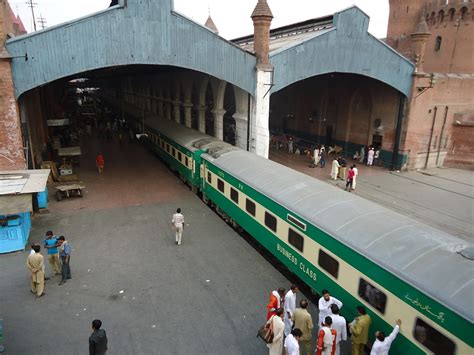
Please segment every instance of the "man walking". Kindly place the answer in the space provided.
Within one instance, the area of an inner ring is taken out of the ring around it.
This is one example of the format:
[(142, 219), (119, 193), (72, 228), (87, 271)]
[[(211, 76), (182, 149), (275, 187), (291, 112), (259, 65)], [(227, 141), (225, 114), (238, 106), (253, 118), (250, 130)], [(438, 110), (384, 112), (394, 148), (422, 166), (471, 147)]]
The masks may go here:
[(313, 323), (311, 315), (307, 310), (308, 305), (308, 301), (304, 299), (300, 301), (300, 307), (295, 309), (294, 316), (294, 327), (300, 329), (302, 332), (302, 334), (299, 341), (300, 345), (300, 354), (312, 355), (311, 338), (312, 331), (313, 327)]
[(59, 275), (61, 271), (60, 270), (60, 265), (58, 251), (58, 242), (56, 237), (54, 236), (52, 231), (47, 231), (46, 234), (46, 238), (44, 241), (44, 247), (47, 249), (48, 261), (50, 265), (52, 270), (53, 276)]
[(172, 222), (172, 226), (175, 231), (176, 244), (181, 246), (182, 240), (182, 235), (184, 227), (184, 217), (181, 213), (181, 208), (178, 208), (175, 214), (173, 214), (171, 224)]
[(332, 304), (330, 308), (332, 313), (331, 317), (332, 321), (332, 329), (336, 330), (337, 335), (336, 338), (336, 344), (335, 355), (339, 355), (340, 353), (340, 341), (343, 340), (343, 341), (347, 340), (347, 329), (346, 322), (345, 318), (339, 315), (339, 308), (336, 304)]
[(351, 192), (353, 184), (353, 180), (354, 180), (355, 173), (353, 169), (353, 166), (351, 166), (348, 172), (347, 177), (346, 187), (345, 190)]
[(105, 330), (101, 329), (102, 323), (100, 319), (96, 319), (92, 321), (92, 329), (93, 331), (89, 338), (89, 355), (104, 355), (107, 350), (107, 344), (108, 342)]
[(71, 248), (69, 242), (66, 241), (64, 236), (60, 236), (58, 239), (59, 250), (59, 254), (61, 261), (61, 272), (62, 278), (60, 282), (59, 281), (59, 285), (63, 285), (66, 281), (67, 279), (71, 279), (70, 262)]
[(331, 173), (330, 175), (332, 180), (337, 180), (337, 177), (339, 173), (339, 170), (340, 166), (338, 161), (337, 158), (334, 158), (333, 163), (332, 161)]
[(376, 339), (372, 347), (370, 355), (388, 355), (392, 343), (395, 339), (399, 332), (400, 327), (401, 323), (400, 319), (396, 321), (396, 324), (391, 334), (386, 338), (384, 332), (378, 331), (375, 333)]
[(319, 316), (319, 321), (318, 326), (321, 327), (324, 322), (326, 317), (332, 315), (331, 310), (330, 308), (332, 304), (336, 304), (337, 305), (339, 309), (341, 309), (343, 305), (343, 303), (334, 297), (330, 296), (330, 294), (328, 290), (324, 289), (323, 291), (322, 289), (322, 296), (319, 300), (318, 302)]
[(31, 274), (31, 292), (37, 296), (38, 298), (44, 296), (44, 257), (40, 253), (41, 247), (38, 245), (34, 245), (33, 249), (36, 253), (30, 253), (27, 259), (26, 265), (29, 270)]
[(357, 309), (359, 316), (354, 319), (350, 324), (351, 339), (352, 345), (352, 355), (360, 355), (364, 354), (364, 347), (368, 341), (368, 334), (371, 323), (371, 319), (369, 315), (367, 315), (364, 307), (358, 305)]
[(284, 305), (285, 315), (284, 319), (285, 325), (285, 336), (289, 335), (293, 327), (293, 320), (294, 312), (296, 308), (296, 294), (298, 291), (298, 287), (295, 285), (291, 285), (290, 290), (286, 293), (285, 298)]

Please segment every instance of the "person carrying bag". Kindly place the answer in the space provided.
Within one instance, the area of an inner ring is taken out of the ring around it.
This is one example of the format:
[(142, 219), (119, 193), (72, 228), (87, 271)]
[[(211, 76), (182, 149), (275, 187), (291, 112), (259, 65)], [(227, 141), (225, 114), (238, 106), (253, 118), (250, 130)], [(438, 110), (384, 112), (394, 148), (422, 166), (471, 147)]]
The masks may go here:
[(284, 331), (284, 323), (282, 318), (284, 313), (283, 308), (279, 308), (276, 312), (276, 314), (269, 319), (264, 326), (259, 329), (258, 334), (267, 345), (269, 349), (269, 355), (281, 355), (283, 349)]

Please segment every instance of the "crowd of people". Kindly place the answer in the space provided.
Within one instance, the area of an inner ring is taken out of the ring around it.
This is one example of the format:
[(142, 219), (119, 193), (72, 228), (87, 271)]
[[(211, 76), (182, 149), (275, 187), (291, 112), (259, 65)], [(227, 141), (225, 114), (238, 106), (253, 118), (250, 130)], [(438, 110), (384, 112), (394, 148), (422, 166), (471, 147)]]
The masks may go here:
[[(69, 279), (71, 279), (70, 261), (71, 251), (71, 246), (64, 236), (55, 237), (52, 231), (47, 231), (45, 237), (43, 246), (47, 251), (48, 261), (51, 267), (52, 277), (61, 275), (61, 279), (58, 284), (63, 285)], [(37, 298), (44, 296), (45, 280), (49, 280), (50, 278), (46, 276), (44, 258), (41, 252), (41, 245), (37, 244), (32, 244), (30, 253), (27, 259), (26, 265), (31, 275), (31, 292), (36, 295)]]
[[(352, 346), (352, 355), (360, 355), (365, 354), (365, 349), (369, 344), (369, 332), (372, 321), (363, 306), (357, 306), (357, 316), (349, 324), (340, 313), (344, 303), (332, 296), (328, 290), (322, 290), (322, 295), (318, 302), (319, 311), (317, 329), (316, 347), (313, 351), (312, 342), (312, 335), (314, 326), (312, 316), (308, 311), (308, 300), (302, 299), (299, 303), (299, 308), (296, 307), (296, 296), (299, 291), (298, 285), (291, 285), (287, 292), (283, 287), (271, 292), (267, 306), (267, 321), (266, 325), (273, 333), (272, 341), (268, 343), (269, 355), (321, 355), (340, 355), (341, 341), (346, 341), (349, 336)], [(375, 332), (375, 339), (369, 355), (388, 355), (392, 343), (395, 339), (400, 329), (401, 321), (397, 320), (393, 330), (388, 337), (381, 331)]]

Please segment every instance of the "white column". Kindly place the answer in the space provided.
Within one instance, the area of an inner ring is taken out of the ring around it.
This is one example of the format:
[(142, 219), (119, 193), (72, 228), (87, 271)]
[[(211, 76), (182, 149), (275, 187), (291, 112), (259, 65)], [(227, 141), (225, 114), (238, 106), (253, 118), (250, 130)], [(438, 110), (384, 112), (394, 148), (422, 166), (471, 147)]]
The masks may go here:
[(256, 75), (257, 81), (256, 86), (255, 97), (252, 111), (251, 124), (251, 139), (250, 150), (260, 156), (268, 158), (269, 150), (269, 112), (270, 94), (268, 91), (271, 86), (272, 72), (274, 70), (270, 67), (263, 67), (259, 68), (257, 65)]
[(205, 133), (205, 123), (206, 107), (204, 106), (199, 106), (197, 107), (198, 111), (198, 129), (201, 133)]
[(248, 149), (247, 148), (247, 136), (248, 120), (247, 113), (242, 113), (238, 112), (233, 115), (234, 120), (235, 118), (236, 128), (236, 146), (244, 150)]
[(214, 136), (220, 140), (223, 140), (223, 117), (226, 112), (226, 110), (222, 109), (216, 109), (211, 112), (214, 114)]

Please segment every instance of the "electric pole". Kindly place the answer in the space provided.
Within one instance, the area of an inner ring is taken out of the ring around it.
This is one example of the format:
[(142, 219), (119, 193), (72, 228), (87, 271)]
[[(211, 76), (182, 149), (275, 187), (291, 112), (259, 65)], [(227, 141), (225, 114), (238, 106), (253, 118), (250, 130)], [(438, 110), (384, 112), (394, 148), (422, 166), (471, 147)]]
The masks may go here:
[(34, 11), (34, 7), (38, 4), (32, 1), (34, 0), (27, 0), (26, 5), (31, 8), (32, 15), (33, 21), (34, 32), (35, 31), (37, 31), (35, 16)]
[(41, 29), (45, 29), (46, 27), (47, 20), (40, 14), (40, 16), (38, 18), (38, 22), (41, 26)]

